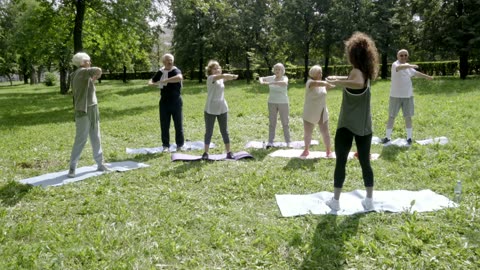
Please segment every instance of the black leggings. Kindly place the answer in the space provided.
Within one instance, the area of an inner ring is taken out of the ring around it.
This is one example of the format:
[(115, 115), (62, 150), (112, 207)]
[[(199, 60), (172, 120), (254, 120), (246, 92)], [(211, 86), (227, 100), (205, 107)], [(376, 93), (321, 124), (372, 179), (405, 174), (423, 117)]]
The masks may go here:
[(362, 169), (362, 173), (365, 187), (374, 187), (374, 178), (373, 171), (370, 164), (370, 153), (372, 134), (361, 136), (356, 135), (346, 128), (341, 128), (336, 131), (335, 140), (335, 144), (336, 164), (334, 174), (334, 188), (342, 188), (345, 180), (345, 169), (349, 152), (350, 152), (354, 137), (357, 148), (358, 158)]

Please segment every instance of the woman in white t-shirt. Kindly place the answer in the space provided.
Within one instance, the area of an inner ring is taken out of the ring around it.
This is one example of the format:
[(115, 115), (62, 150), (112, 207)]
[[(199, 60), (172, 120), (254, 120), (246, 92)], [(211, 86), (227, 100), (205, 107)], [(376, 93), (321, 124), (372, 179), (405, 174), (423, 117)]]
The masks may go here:
[(269, 117), (269, 137), (267, 146), (267, 149), (273, 146), (277, 121), (277, 115), (280, 114), (280, 119), (282, 124), (285, 142), (286, 142), (288, 148), (290, 144), (289, 119), (289, 101), (287, 93), (288, 83), (288, 79), (285, 75), (285, 69), (282, 63), (278, 63), (274, 65), (273, 70), (274, 75), (266, 77), (260, 77), (259, 80), (260, 84), (265, 84), (269, 85), (269, 97), (268, 101)]
[(215, 122), (215, 119), (218, 119), (220, 130), (227, 154), (226, 159), (234, 159), (234, 155), (230, 150), (230, 144), (227, 120), (228, 120), (228, 106), (224, 96), (224, 81), (233, 80), (238, 78), (238, 75), (230, 74), (222, 74), (222, 70), (221, 67), (217, 61), (211, 60), (206, 67), (207, 79), (207, 85), (208, 95), (204, 111), (205, 127), (205, 141), (204, 152), (202, 156), (204, 160), (208, 159), (208, 153)]
[(309, 154), (309, 149), (314, 128), (318, 124), (326, 149), (326, 155), (328, 158), (331, 154), (331, 143), (329, 131), (329, 117), (326, 102), (327, 91), (335, 86), (325, 81), (322, 81), (322, 68), (318, 65), (314, 65), (309, 71), (310, 79), (307, 80), (306, 85), (303, 119), (304, 121), (304, 141), (305, 147), (303, 152), (299, 158), (305, 159)]

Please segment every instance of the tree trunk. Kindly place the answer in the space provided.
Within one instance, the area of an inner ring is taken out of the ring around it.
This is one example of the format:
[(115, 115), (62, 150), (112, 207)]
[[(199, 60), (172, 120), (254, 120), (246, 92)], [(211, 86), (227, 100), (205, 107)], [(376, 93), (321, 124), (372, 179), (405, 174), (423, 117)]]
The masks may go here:
[(330, 75), (329, 67), (330, 53), (330, 44), (329, 44), (324, 47), (325, 62), (324, 63), (323, 78), (321, 79), (324, 79)]
[(63, 65), (61, 65), (59, 69), (60, 77), (60, 94), (62, 94), (64, 95), (68, 93), (69, 87), (67, 81), (67, 76), (68, 72), (67, 68)]
[(85, 0), (76, 0), (75, 2), (76, 10), (75, 23), (73, 35), (74, 35), (74, 53), (78, 52), (83, 51), (83, 42), (82, 40), (83, 24), (85, 12)]
[(40, 83), (41, 81), (41, 77), (43, 68), (44, 67), (40, 65), (37, 70), (37, 83)]
[(198, 82), (201, 83), (202, 83), (203, 79), (203, 67), (204, 69), (203, 55), (201, 54), (199, 61), (199, 70), (198, 77), (199, 75)]
[(123, 83), (127, 83), (127, 68), (124, 64), (123, 66), (123, 77), (122, 75), (123, 79)]
[(10, 83), (10, 86), (13, 86), (13, 83), (11, 75), (7, 73), (6, 75)]
[(24, 84), (28, 84), (28, 80), (29, 74), (28, 73), (24, 71), (23, 74), (23, 78)]
[(31, 65), (30, 68), (30, 85), (33, 85), (37, 83), (36, 80), (36, 73), (35, 69), (33, 65)]
[(381, 70), (381, 78), (383, 79), (387, 79), (388, 75), (388, 68), (387, 57), (387, 53), (382, 53), (381, 60), (381, 65), (382, 63)]
[(230, 53), (229, 49), (227, 49), (225, 55), (225, 61), (226, 65), (230, 65), (230, 61), (229, 54)]
[(309, 43), (307, 43), (305, 48), (304, 63), (304, 82), (305, 84), (308, 79), (308, 74), (309, 56), (309, 50), (310, 48)]
[(460, 73), (460, 78), (462, 79), (466, 79), (467, 77), (469, 68), (468, 63), (468, 58), (469, 54), (467, 49), (462, 49), (460, 52), (460, 59), (459, 63)]
[(251, 79), (250, 76), (251, 78), (250, 72), (251, 74), (250, 67), (250, 60), (247, 52), (246, 57), (246, 70), (245, 75), (247, 82), (247, 84), (250, 84)]

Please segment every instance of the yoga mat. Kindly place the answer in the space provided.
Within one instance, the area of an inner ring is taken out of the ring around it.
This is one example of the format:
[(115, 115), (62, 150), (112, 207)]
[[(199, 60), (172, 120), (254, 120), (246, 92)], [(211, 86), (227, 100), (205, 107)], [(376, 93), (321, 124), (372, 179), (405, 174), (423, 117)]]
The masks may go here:
[[(27, 184), (35, 186), (40, 186), (44, 187), (51, 186), (60, 186), (66, 184), (84, 180), (88, 178), (101, 175), (110, 172), (97, 171), (97, 165), (76, 168), (76, 176), (73, 178), (67, 178), (68, 170), (52, 173), (46, 174), (31, 178), (20, 180), (20, 183)], [(139, 163), (132, 161), (124, 161), (120, 162), (105, 163), (113, 171), (122, 172), (139, 168), (148, 167), (149, 165), (143, 163)]]
[[(415, 140), (416, 143), (421, 145), (436, 144), (444, 145), (448, 143), (449, 141), (447, 137), (440, 137), (432, 138), (421, 140)], [(393, 139), (389, 142), (383, 145), (386, 146), (395, 145), (400, 147), (404, 147), (409, 146), (406, 139), (398, 138), (397, 139)], [(372, 137), (372, 144), (382, 144), (381, 140), (383, 140), (381, 138), (377, 137)]]
[[(155, 147), (151, 148), (126, 148), (126, 153), (129, 154), (152, 154), (159, 153), (163, 152), (164, 147)], [(203, 150), (204, 148), (204, 142), (200, 141), (196, 141), (194, 142), (186, 141), (183, 147), (186, 151), (197, 150)], [(176, 144), (172, 144), (169, 148), (169, 152), (176, 152), (177, 145)], [(214, 148), (217, 146), (213, 143), (210, 143), (209, 149), (210, 148)]]
[[(281, 149), (283, 150), (278, 150), (269, 154), (269, 156), (274, 157), (295, 158), (300, 158), (301, 153), (302, 155), (303, 150), (299, 149)], [(326, 157), (326, 152), (318, 151), (310, 151), (310, 154), (305, 158), (308, 159), (329, 158), (336, 159), (335, 154), (336, 153), (332, 152), (330, 157)], [(371, 156), (371, 160), (375, 160), (379, 158), (380, 154), (372, 153)], [(350, 152), (348, 156), (348, 159), (352, 159), (356, 157), (354, 157), (355, 152)]]
[[(172, 153), (171, 158), (172, 161), (197, 161), (202, 160), (201, 155), (191, 155), (183, 153)], [(248, 158), (253, 158), (253, 156), (248, 153), (244, 151), (234, 153), (234, 158), (233, 160), (238, 160)], [(226, 154), (209, 154), (209, 159), (207, 160), (214, 161), (226, 160), (230, 160), (232, 159), (226, 159)]]
[[(249, 141), (245, 146), (245, 148), (249, 148), (262, 149), (266, 148), (267, 143), (266, 142), (258, 141)], [(304, 141), (294, 141), (290, 143), (290, 147), (293, 148), (304, 148)], [(285, 142), (273, 142), (273, 147), (279, 148), (283, 147), (287, 147), (287, 143)], [(316, 140), (312, 140), (310, 145), (317, 145), (320, 143)]]
[[(333, 197), (333, 192), (324, 192), (302, 195), (275, 195), (277, 204), (283, 217), (290, 217), (310, 214), (319, 215), (325, 214), (344, 215), (350, 215), (367, 212), (363, 208), (361, 202), (365, 197), (365, 190), (356, 190), (349, 192), (343, 192), (340, 197), (340, 211), (333, 211), (324, 203)], [(435, 211), (450, 207), (457, 207), (458, 205), (446, 197), (427, 189), (428, 190), (414, 191), (402, 190), (380, 191), (375, 190), (373, 194), (374, 211), (379, 212), (424, 212)]]

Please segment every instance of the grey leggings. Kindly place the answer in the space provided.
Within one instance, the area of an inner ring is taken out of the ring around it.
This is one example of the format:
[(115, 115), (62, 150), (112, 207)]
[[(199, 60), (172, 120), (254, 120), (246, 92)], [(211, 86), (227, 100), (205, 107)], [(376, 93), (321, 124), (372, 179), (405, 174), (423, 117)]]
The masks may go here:
[(101, 165), (103, 162), (103, 153), (101, 145), (100, 127), (99, 112), (97, 105), (93, 105), (88, 107), (86, 113), (81, 111), (75, 111), (75, 117), (76, 133), (74, 143), (71, 154), (70, 163), (70, 168), (75, 169), (79, 161), (80, 157), (89, 136), (92, 149), (93, 158), (97, 164), (97, 165)]
[(205, 136), (204, 140), (205, 145), (209, 145), (210, 144), (216, 118), (218, 119), (220, 130), (223, 140), (224, 144), (229, 144), (230, 142), (229, 138), (228, 125), (227, 123), (228, 119), (228, 112), (223, 114), (217, 115), (208, 114), (207, 112), (204, 112), (205, 126)]
[(269, 115), (269, 137), (268, 142), (273, 143), (275, 137), (275, 133), (277, 122), (277, 115), (280, 114), (280, 119), (282, 124), (285, 142), (288, 143), (290, 142), (289, 121), (289, 104), (287, 103), (282, 104), (274, 103), (268, 103)]

